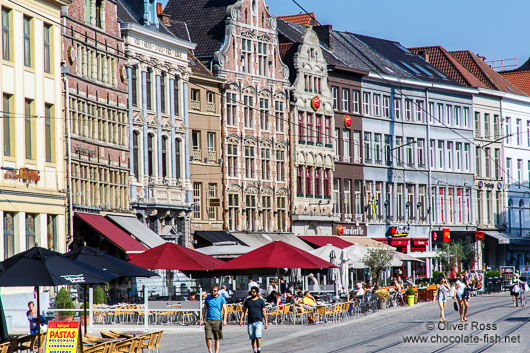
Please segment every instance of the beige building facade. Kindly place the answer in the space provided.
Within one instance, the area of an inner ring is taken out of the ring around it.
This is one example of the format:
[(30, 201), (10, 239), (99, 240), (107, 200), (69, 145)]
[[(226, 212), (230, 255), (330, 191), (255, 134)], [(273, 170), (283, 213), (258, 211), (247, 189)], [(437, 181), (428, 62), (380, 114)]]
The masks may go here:
[(62, 113), (63, 109), (60, 59), (61, 55), (61, 39), (60, 16), (61, 6), (67, 5), (68, 1), (44, 1), (40, 2), (24, 1), (15, 2), (1, 1), (2, 20), (2, 68), (0, 72), (3, 117), (0, 138), (3, 147), (0, 156), (0, 228), (3, 234), (0, 243), (0, 258), (4, 259), (37, 245), (61, 252), (65, 250), (65, 185), (63, 124)]

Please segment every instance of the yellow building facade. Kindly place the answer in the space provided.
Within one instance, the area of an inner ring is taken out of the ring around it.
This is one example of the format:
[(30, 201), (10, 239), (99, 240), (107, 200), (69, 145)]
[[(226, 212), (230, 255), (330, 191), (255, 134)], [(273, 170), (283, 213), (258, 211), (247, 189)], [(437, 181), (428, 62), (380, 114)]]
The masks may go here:
[(66, 193), (64, 131), (61, 72), (61, 33), (60, 18), (61, 6), (67, 5), (68, 1), (1, 1), (1, 68), (0, 72), (2, 116), (0, 127), (0, 138), (2, 149), (0, 156), (0, 229), (2, 233), (0, 240), (0, 256), (2, 260), (36, 245), (64, 252), (66, 243), (65, 230), (65, 207)]

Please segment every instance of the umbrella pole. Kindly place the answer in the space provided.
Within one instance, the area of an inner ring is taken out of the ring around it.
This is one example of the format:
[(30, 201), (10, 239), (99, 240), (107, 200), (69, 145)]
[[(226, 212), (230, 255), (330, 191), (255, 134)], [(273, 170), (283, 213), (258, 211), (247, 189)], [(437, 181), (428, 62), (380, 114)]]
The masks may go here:
[[(84, 335), (87, 336), (87, 306), (88, 304), (86, 299), (87, 297), (87, 286), (85, 283), (83, 286), (83, 298), (84, 304), (83, 302), (84, 312), (84, 318), (85, 322), (83, 326), (84, 326)], [(82, 319), (81, 322), (83, 321)]]
[[(36, 286), (37, 294), (37, 318), (38, 338), (40, 337), (40, 290), (39, 286)], [(40, 346), (40, 343), (39, 344)]]

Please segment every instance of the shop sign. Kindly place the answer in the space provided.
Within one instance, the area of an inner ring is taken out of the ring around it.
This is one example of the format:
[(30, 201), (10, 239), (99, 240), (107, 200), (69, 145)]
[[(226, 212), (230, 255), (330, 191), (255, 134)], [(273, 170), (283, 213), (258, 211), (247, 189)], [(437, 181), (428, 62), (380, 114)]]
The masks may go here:
[(4, 178), (7, 179), (18, 180), (16, 179), (21, 180), (24, 182), (32, 182), (37, 183), (40, 179), (40, 171), (26, 168), (22, 168), (18, 169), (15, 169), (6, 171), (4, 174)]
[(78, 352), (79, 321), (50, 321), (48, 327), (46, 338), (45, 353), (74, 353)]
[(475, 241), (484, 241), (484, 232), (475, 232)]
[(521, 276), (526, 276), (526, 277), (530, 276), (530, 265), (523, 265), (521, 266), (520, 267), (520, 271), (519, 271)]
[(316, 111), (319, 110), (321, 103), (320, 98), (317, 96), (316, 96), (312, 98), (311, 103), (312, 108)]
[(344, 118), (344, 124), (347, 129), (351, 129), (352, 119), (350, 115), (346, 115)]
[(364, 236), (366, 235), (364, 226), (355, 226), (341, 225), (337, 225), (336, 229), (337, 233), (337, 235), (352, 236)]
[(392, 237), (405, 237), (409, 235), (408, 231), (408, 227), (404, 226), (394, 226), (390, 227), (387, 233), (389, 235)]
[(408, 244), (408, 240), (390, 240), (390, 245), (393, 246), (407, 246)]
[(510, 281), (514, 278), (513, 277), (515, 270), (515, 266), (500, 266), (500, 269), (501, 275), (504, 281)]
[(433, 232), (433, 241), (436, 241), (437, 239), (437, 232)]
[(213, 198), (209, 199), (209, 206), (212, 207), (217, 207), (221, 206), (221, 203), (219, 198)]
[(450, 229), (448, 228), (443, 228), (443, 242), (450, 242)]
[(413, 245), (418, 246), (427, 246), (428, 244), (428, 240), (413, 240)]

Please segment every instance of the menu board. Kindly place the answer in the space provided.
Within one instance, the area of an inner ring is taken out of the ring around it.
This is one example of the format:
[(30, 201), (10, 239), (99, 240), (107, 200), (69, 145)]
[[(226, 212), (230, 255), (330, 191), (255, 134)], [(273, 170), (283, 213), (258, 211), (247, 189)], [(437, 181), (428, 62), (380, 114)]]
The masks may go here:
[(77, 353), (79, 330), (79, 321), (50, 321), (48, 325), (48, 329), (46, 337), (45, 353)]

